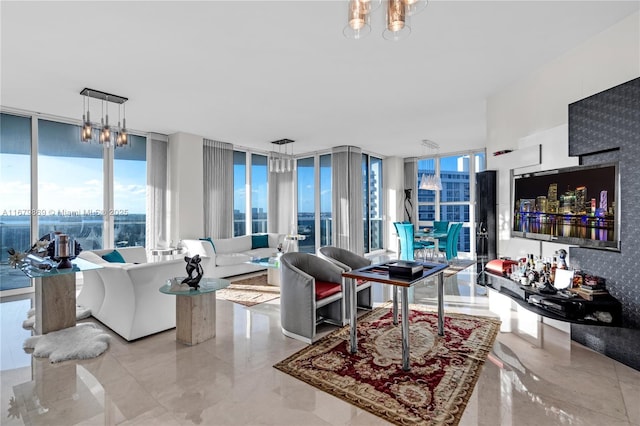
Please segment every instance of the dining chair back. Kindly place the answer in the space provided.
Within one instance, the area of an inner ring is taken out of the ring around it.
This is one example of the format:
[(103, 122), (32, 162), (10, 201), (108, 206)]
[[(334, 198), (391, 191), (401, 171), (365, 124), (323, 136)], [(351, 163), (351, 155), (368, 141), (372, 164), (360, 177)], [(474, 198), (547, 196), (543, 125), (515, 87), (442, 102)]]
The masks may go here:
[(401, 260), (414, 261), (414, 231), (413, 224), (409, 223), (393, 222), (400, 240), (400, 254), (399, 259)]
[(433, 229), (434, 233), (445, 233), (448, 231), (449, 225), (449, 221), (434, 221)]
[(445, 252), (447, 261), (453, 258), (457, 257), (457, 248), (459, 233), (461, 228), (463, 224), (461, 223), (453, 223), (450, 227), (448, 233), (446, 241)]

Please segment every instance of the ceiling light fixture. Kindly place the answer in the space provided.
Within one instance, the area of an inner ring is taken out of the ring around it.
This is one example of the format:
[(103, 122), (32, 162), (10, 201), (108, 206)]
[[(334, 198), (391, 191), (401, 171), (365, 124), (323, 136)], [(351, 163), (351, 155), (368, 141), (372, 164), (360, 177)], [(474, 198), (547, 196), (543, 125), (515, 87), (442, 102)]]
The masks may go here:
[[(423, 173), (420, 180), (419, 189), (426, 190), (442, 190), (442, 185), (440, 177), (434, 173), (433, 175), (428, 175), (428, 177), (426, 173)], [(424, 147), (428, 149), (437, 151), (439, 149), (439, 145), (435, 142), (425, 139), (421, 143)]]
[[(126, 109), (124, 109), (124, 104), (128, 98), (88, 88), (84, 88), (80, 93), (83, 97), (83, 122), (81, 130), (81, 141), (86, 142), (92, 142), (94, 139), (94, 127), (99, 126), (92, 123), (90, 117), (90, 98), (100, 99), (102, 102), (102, 116), (100, 122), (99, 129), (98, 142), (108, 147), (113, 146), (123, 146), (128, 144), (128, 132), (126, 128)], [(109, 123), (109, 118), (108, 113), (109, 103), (113, 103), (118, 104), (118, 125), (114, 132)], [(122, 123), (122, 128), (120, 125), (120, 106), (124, 111)], [(85, 105), (87, 109), (85, 115), (84, 112)]]
[[(278, 153), (272, 152), (269, 161), (269, 172), (281, 173), (290, 172), (297, 170), (297, 165), (296, 160), (293, 156), (293, 149), (289, 155), (287, 146), (295, 141), (288, 139), (282, 139), (271, 142), (273, 144), (278, 145)], [(281, 151), (284, 144), (284, 153)]]
[[(386, 4), (386, 23), (385, 28), (382, 34), (385, 39), (393, 41), (397, 41), (405, 38), (410, 34), (411, 30), (409, 23), (409, 17), (421, 12), (428, 5), (428, 0), (384, 0)], [(343, 30), (345, 37), (352, 39), (359, 39), (364, 37), (371, 32), (370, 20), (371, 12), (375, 10), (381, 4), (382, 0), (348, 0), (348, 17), (347, 24)]]

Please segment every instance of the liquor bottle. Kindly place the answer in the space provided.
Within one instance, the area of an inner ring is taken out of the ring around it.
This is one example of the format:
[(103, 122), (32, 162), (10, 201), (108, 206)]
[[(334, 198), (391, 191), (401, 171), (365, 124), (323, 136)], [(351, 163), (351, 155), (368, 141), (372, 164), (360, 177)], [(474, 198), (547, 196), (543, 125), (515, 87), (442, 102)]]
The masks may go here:
[(553, 261), (551, 265), (550, 278), (550, 283), (552, 283), (553, 284), (555, 280), (555, 275), (557, 267), (557, 259), (555, 255), (553, 258)]

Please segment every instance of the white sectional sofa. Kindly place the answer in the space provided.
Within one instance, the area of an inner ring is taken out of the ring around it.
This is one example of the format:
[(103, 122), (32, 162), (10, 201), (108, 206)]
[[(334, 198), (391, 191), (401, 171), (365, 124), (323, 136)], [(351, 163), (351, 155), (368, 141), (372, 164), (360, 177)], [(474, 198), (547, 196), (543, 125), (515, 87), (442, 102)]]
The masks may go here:
[[(265, 267), (246, 263), (253, 258), (262, 258), (276, 255), (278, 245), (284, 242), (285, 234), (267, 233), (268, 234), (248, 235), (224, 239), (201, 240), (187, 239), (182, 241), (187, 250), (188, 256), (199, 254), (202, 259), (202, 264), (204, 271), (204, 276), (218, 278), (234, 276), (266, 269)], [(268, 247), (253, 248), (253, 243), (263, 235), (267, 235)]]
[(79, 257), (103, 267), (102, 268), (83, 272), (83, 286), (77, 298), (77, 304), (90, 308), (93, 316), (128, 341), (136, 339), (175, 327), (176, 297), (160, 293), (159, 289), (169, 278), (186, 276), (185, 262), (182, 258), (154, 263), (147, 262), (147, 254), (144, 247), (117, 248), (126, 263), (110, 263), (100, 257), (115, 250), (111, 249), (80, 252)]

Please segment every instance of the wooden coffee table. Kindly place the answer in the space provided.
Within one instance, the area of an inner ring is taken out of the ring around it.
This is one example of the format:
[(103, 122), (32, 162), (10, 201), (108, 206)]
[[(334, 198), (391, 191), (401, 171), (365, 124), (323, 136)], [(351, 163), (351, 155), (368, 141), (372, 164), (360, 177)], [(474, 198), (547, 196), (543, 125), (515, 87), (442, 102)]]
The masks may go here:
[[(215, 291), (228, 287), (231, 284), (229, 280), (213, 278), (202, 278), (200, 282), (200, 286), (198, 290), (172, 291), (170, 282), (159, 289), (162, 293), (176, 296), (176, 340), (181, 343), (188, 345), (195, 345), (215, 337), (216, 329), (215, 319), (216, 311), (216, 302)], [(181, 281), (184, 277), (179, 277), (175, 280)]]

